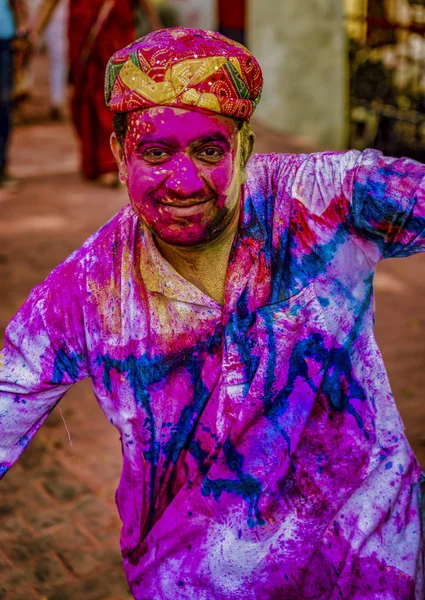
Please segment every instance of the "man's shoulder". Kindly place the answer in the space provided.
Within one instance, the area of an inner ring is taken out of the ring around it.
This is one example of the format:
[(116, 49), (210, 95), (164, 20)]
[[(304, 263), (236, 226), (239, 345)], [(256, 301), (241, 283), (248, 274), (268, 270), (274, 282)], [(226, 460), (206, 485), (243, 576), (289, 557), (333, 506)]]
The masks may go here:
[(247, 164), (246, 170), (248, 183), (253, 186), (267, 184), (272, 186), (274, 182), (278, 182), (284, 174), (291, 171), (295, 171), (303, 165), (313, 155), (298, 153), (269, 153), (267, 154), (254, 154), (250, 159)]
[(271, 172), (280, 168), (283, 163), (293, 160), (297, 155), (293, 154), (275, 153), (260, 154), (254, 153), (248, 161), (246, 169), (248, 174), (254, 176), (260, 172)]
[(266, 196), (277, 193), (283, 184), (289, 184), (290, 178), (290, 172), (295, 173), (308, 158), (308, 154), (272, 153), (267, 154), (255, 154), (251, 157), (246, 166), (247, 182), (247, 186), (252, 196), (256, 197), (261, 196)]
[(324, 151), (308, 153), (287, 153), (253, 154), (247, 165), (247, 182), (252, 191), (259, 187), (264, 191), (276, 191), (283, 186), (288, 187), (301, 180), (310, 182), (311, 185), (318, 179), (335, 177), (337, 175), (343, 175), (352, 169), (361, 161), (365, 163), (376, 161), (377, 151), (362, 152), (355, 150), (345, 150), (343, 151)]
[(350, 160), (357, 159), (362, 155), (373, 154), (372, 158), (375, 159), (375, 155), (377, 151), (370, 150), (363, 152), (356, 150), (343, 150), (341, 151), (327, 150), (322, 151), (298, 153), (281, 153), (253, 154), (247, 165), (247, 172), (254, 173), (259, 171), (270, 172), (279, 171), (282, 167), (295, 166), (300, 166), (305, 163), (316, 162), (330, 162), (343, 163)]

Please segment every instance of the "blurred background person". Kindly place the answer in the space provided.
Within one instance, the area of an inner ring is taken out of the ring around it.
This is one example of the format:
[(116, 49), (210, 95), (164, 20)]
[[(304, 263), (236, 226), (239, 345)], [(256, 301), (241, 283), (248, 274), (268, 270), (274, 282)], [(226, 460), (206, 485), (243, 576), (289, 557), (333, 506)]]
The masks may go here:
[(217, 9), (216, 4), (217, 0), (169, 0), (168, 3), (164, 0), (156, 0), (160, 5), (161, 9), (164, 11), (168, 4), (168, 9), (174, 11), (176, 16), (177, 24), (179, 26), (203, 29), (208, 30), (217, 30)]
[(67, 0), (60, 0), (47, 27), (44, 36), (47, 48), (49, 59), (50, 108), (49, 111), (49, 116), (52, 121), (62, 121), (64, 108), (66, 102), (68, 69), (67, 52), (67, 38), (66, 34), (67, 22)]
[[(166, 28), (178, 26), (180, 23), (177, 7), (175, 5), (176, 0), (152, 0), (153, 4), (162, 27)], [(140, 2), (136, 4), (135, 13), (135, 30), (137, 38), (142, 37), (150, 32), (152, 27), (149, 21), (146, 17), (146, 11)], [(212, 3), (215, 1), (213, 0), (199, 0), (205, 4)]]
[[(61, 121), (63, 117), (67, 96), (68, 68), (67, 37), (67, 28), (68, 0), (58, 0), (58, 3), (53, 13), (45, 30), (42, 41), (35, 40), (36, 47), (32, 51), (47, 50), (48, 58), (49, 82), (49, 119), (55, 121)], [(44, 0), (33, 0), (29, 8), (31, 16), (30, 20), (34, 19), (34, 15), (37, 15)], [(34, 61), (30, 66), (28, 77), (29, 83), (29, 93), (34, 88), (36, 77)], [(24, 117), (20, 120), (25, 120)]]
[[(116, 165), (109, 147), (109, 138), (112, 132), (112, 113), (104, 106), (103, 91), (103, 84), (106, 65), (111, 55), (118, 49), (130, 43), (135, 37), (135, 9), (140, 5), (152, 30), (161, 27), (160, 19), (151, 0), (69, 0), (68, 34), (70, 78), (72, 86), (71, 110), (72, 120), (80, 142), (81, 154), (81, 170), (85, 177), (105, 185), (118, 185)], [(33, 21), (31, 37), (34, 44), (48, 24), (60, 0), (43, 0), (41, 5)]]
[(16, 187), (17, 182), (9, 176), (7, 169), (7, 154), (10, 132), (12, 115), (13, 77), (14, 68), (13, 45), (15, 39), (25, 36), (28, 16), (24, 0), (0, 0), (0, 188), (9, 189)]
[(245, 0), (218, 0), (218, 29), (220, 33), (242, 44), (246, 45), (245, 38)]

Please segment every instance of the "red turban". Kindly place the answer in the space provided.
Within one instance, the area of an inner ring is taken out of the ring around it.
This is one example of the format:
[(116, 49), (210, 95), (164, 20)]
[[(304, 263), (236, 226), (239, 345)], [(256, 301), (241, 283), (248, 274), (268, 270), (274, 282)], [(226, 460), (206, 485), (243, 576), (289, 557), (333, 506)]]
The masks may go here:
[(157, 106), (169, 106), (216, 114), (249, 121), (260, 99), (263, 81), (260, 65), (245, 47), (216, 32), (185, 28), (171, 28), (156, 31), (138, 40), (114, 54), (107, 65), (105, 84), (106, 104), (117, 114)]

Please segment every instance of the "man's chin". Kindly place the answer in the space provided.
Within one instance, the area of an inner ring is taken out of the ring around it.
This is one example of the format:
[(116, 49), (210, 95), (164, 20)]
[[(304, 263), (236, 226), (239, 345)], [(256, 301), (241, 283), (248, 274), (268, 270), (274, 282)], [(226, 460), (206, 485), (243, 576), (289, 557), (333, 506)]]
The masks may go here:
[(170, 218), (162, 222), (158, 219), (149, 221), (139, 214), (139, 216), (155, 238), (166, 244), (179, 247), (201, 248), (210, 244), (220, 237), (231, 221), (233, 216), (225, 208), (219, 214), (207, 221), (199, 215), (193, 215), (185, 218), (170, 214)]
[(151, 231), (156, 239), (158, 239), (166, 244), (178, 247), (184, 247), (196, 249), (198, 247), (202, 247), (210, 242), (214, 239), (213, 235), (207, 233), (203, 234), (190, 232), (186, 230), (184, 231), (180, 230), (163, 232), (164, 231), (156, 231), (152, 228)]
[(168, 245), (183, 248), (191, 248), (195, 249), (204, 247), (212, 242), (220, 235), (221, 231), (217, 231), (213, 229), (208, 228), (199, 229), (186, 226), (173, 225), (173, 226), (165, 228), (149, 227), (149, 228), (155, 239), (156, 239)]

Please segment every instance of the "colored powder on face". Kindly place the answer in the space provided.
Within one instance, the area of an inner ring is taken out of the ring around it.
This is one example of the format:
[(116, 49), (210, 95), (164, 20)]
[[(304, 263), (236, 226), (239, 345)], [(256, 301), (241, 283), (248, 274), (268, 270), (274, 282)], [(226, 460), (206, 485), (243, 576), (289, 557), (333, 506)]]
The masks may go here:
[(167, 108), (156, 108), (130, 114), (125, 146), (130, 200), (136, 212), (157, 237), (169, 244), (193, 246), (205, 244), (217, 237), (225, 230), (239, 206), (241, 174), (237, 122), (231, 119), (204, 115), (196, 112)]

